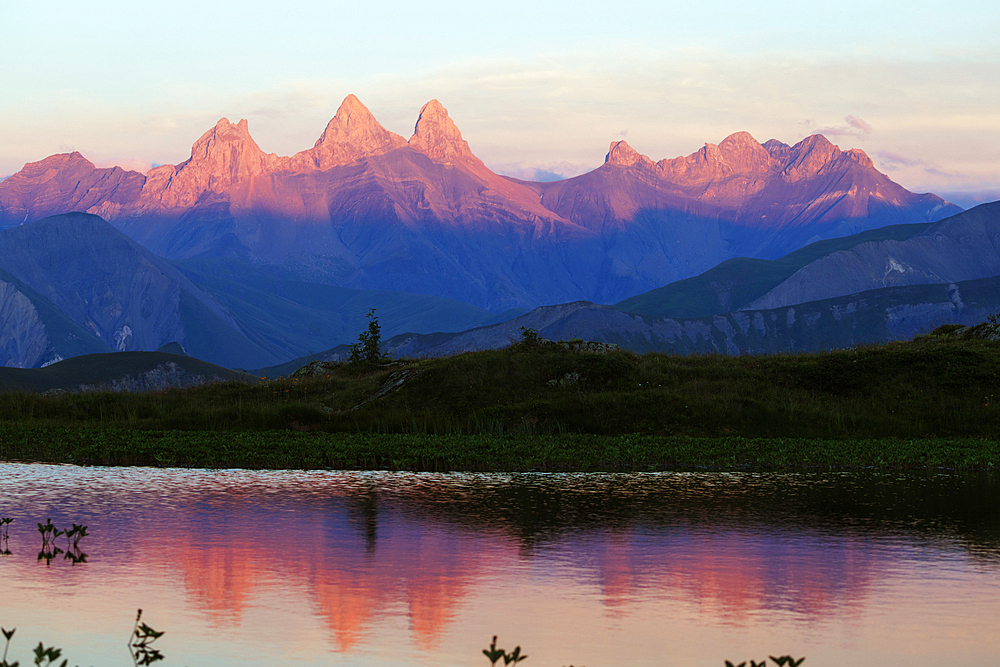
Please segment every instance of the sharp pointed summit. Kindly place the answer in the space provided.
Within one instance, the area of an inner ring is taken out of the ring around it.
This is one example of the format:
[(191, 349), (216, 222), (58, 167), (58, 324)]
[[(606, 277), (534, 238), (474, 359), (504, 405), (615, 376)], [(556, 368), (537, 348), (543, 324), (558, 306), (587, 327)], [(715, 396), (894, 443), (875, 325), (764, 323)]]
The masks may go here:
[(840, 156), (841, 152), (838, 147), (834, 145), (822, 134), (815, 134), (807, 137), (791, 148), (788, 161), (783, 173), (786, 180), (792, 182), (815, 175), (826, 165)]
[(467, 143), (462, 137), (461, 133), (438, 100), (433, 99), (422, 107), (412, 136), (408, 142), (411, 147), (435, 159), (446, 161), (465, 158), (475, 158)]
[(649, 158), (641, 154), (630, 146), (626, 141), (621, 140), (616, 142), (612, 142), (605, 159), (605, 163), (614, 165), (625, 166), (631, 166), (638, 163), (643, 166), (653, 167), (653, 163)]
[(769, 152), (748, 132), (737, 132), (726, 137), (718, 146), (720, 154), (728, 167), (735, 173), (764, 174), (775, 168), (776, 164)]
[(170, 208), (180, 208), (194, 205), (205, 192), (224, 193), (236, 186), (273, 169), (279, 160), (277, 156), (264, 153), (250, 135), (247, 121), (243, 118), (235, 125), (226, 118), (222, 118), (192, 145), (191, 158), (176, 166), (166, 165), (150, 170), (142, 195), (145, 200)]
[(392, 150), (406, 146), (406, 139), (385, 129), (363, 103), (353, 94), (349, 94), (344, 100), (322, 134), (316, 142), (313, 149), (299, 153), (291, 159), (293, 170), (318, 169), (322, 170), (349, 163), (366, 156), (383, 154)]

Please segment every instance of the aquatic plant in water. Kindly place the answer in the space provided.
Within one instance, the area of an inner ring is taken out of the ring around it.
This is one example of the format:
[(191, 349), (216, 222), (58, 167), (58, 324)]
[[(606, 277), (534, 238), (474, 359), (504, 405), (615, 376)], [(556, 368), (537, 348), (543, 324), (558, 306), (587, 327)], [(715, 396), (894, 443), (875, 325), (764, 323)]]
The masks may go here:
[(157, 649), (151, 646), (154, 641), (163, 635), (166, 631), (158, 631), (141, 621), (142, 609), (138, 610), (133, 630), (128, 642), (129, 651), (135, 665), (150, 665), (164, 659), (163, 654)]
[(520, 646), (516, 646), (512, 652), (508, 653), (503, 648), (496, 648), (497, 636), (493, 636), (492, 641), (488, 648), (483, 650), (483, 654), (490, 660), (493, 666), (502, 658), (505, 665), (516, 664), (521, 661), (527, 659), (528, 655), (521, 655), (521, 650)]
[[(86, 562), (87, 554), (82, 552), (79, 545), (80, 540), (88, 535), (87, 526), (73, 523), (71, 529), (59, 530), (48, 518), (45, 524), (38, 523), (37, 528), (42, 538), (42, 546), (37, 559), (38, 561), (45, 560), (48, 566), (59, 553), (65, 553), (64, 559), (72, 560), (73, 565)], [(64, 536), (66, 540), (66, 550), (61, 549), (55, 545), (56, 538)]]
[[(789, 655), (780, 657), (768, 656), (779, 667), (797, 667), (805, 661), (805, 657), (796, 659)], [(749, 661), (744, 661), (737, 664), (725, 659), (725, 667), (747, 667), (749, 662), (749, 667), (766, 667), (767, 659), (758, 662), (752, 659)]]
[(0, 555), (12, 555), (8, 547), (9, 529), (9, 525), (14, 519), (10, 517), (2, 517), (0, 520)]
[[(136, 667), (149, 665), (164, 659), (163, 653), (151, 646), (154, 641), (163, 635), (165, 631), (158, 631), (141, 621), (142, 610), (138, 609), (135, 623), (127, 644), (131, 656)], [(32, 650), (35, 656), (34, 663), (37, 667), (52, 667), (62, 654), (62, 649), (53, 646), (47, 647), (40, 641), (38, 645)], [(3, 656), (0, 660), (0, 667), (19, 667), (19, 661), (8, 662), (7, 657), (11, 640), (17, 628), (8, 629), (0, 627), (5, 640)], [(56, 667), (68, 667), (68, 660), (64, 659)], [(43, 534), (50, 532), (46, 529)]]
[[(62, 649), (53, 646), (47, 647), (41, 642), (33, 650), (35, 656), (34, 663), (37, 667), (51, 667), (62, 654)], [(8, 662), (7, 658), (10, 642), (17, 629), (15, 627), (10, 630), (3, 628), (0, 629), (5, 639), (5, 644), (2, 661), (0, 659), (0, 667), (19, 667), (19, 661)], [(57, 667), (67, 667), (68, 663), (68, 659), (64, 659)]]

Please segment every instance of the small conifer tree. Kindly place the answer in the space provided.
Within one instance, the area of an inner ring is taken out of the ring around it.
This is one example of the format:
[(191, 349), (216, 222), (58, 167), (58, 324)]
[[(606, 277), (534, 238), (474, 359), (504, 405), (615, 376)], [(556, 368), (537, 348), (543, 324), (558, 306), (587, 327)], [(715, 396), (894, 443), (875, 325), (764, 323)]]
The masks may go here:
[(368, 328), (366, 332), (362, 332), (359, 336), (358, 342), (350, 345), (350, 363), (363, 363), (376, 364), (388, 360), (390, 355), (381, 352), (381, 331), (376, 314), (376, 309), (372, 307), (367, 315), (368, 321)]

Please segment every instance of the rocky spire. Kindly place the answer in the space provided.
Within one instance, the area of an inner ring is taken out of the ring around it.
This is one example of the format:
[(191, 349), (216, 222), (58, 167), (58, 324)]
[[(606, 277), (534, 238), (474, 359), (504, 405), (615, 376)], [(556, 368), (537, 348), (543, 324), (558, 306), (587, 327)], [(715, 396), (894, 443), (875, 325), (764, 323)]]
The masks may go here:
[(206, 192), (223, 193), (240, 183), (246, 182), (275, 168), (279, 159), (274, 155), (265, 154), (250, 136), (245, 118), (235, 124), (222, 117), (213, 128), (204, 133), (192, 147), (191, 158), (176, 166), (164, 165), (148, 172), (143, 196), (170, 208), (192, 206)]
[(788, 161), (782, 174), (788, 182), (793, 182), (816, 175), (827, 164), (841, 156), (841, 151), (821, 134), (808, 136), (790, 149)]
[(293, 168), (304, 168), (325, 169), (349, 163), (368, 155), (379, 155), (407, 145), (404, 138), (385, 129), (355, 95), (351, 94), (344, 99), (337, 112), (315, 144), (313, 149), (300, 153), (292, 158)]
[(649, 158), (634, 150), (625, 140), (610, 143), (609, 151), (606, 156), (605, 163), (614, 165), (625, 166), (631, 166), (637, 163), (643, 166), (653, 167), (653, 163)]
[(475, 158), (466, 141), (463, 140), (460, 132), (448, 115), (447, 111), (437, 99), (433, 99), (423, 106), (415, 126), (414, 133), (408, 142), (411, 147), (422, 152), (432, 158), (445, 161), (467, 158)]
[(267, 170), (269, 159), (249, 135), (247, 119), (242, 119), (235, 125), (223, 117), (192, 146), (191, 158), (182, 166), (191, 176), (204, 177), (206, 188), (218, 192), (222, 192), (234, 184), (260, 174)]
[(733, 173), (765, 173), (775, 166), (774, 160), (766, 148), (754, 139), (752, 135), (745, 131), (732, 134), (725, 138), (718, 146), (722, 160)]

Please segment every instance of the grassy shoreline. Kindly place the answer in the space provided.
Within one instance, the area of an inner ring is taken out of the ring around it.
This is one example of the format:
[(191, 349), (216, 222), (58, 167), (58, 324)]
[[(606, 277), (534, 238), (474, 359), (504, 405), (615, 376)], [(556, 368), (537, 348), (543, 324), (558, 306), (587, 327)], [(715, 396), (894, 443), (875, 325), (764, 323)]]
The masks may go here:
[(518, 344), (504, 350), (472, 352), (441, 359), (406, 360), (389, 363), (319, 365), (288, 378), (251, 383), (229, 382), (147, 393), (92, 392), (45, 395), (17, 392), (0, 393), (0, 460), (25, 460), (92, 465), (145, 465), (209, 467), (522, 471), (527, 470), (640, 470), (674, 468), (951, 468), (995, 470), (1000, 458), (1000, 342), (953, 337), (946, 333), (905, 342), (822, 353), (743, 357), (584, 352), (561, 347)]
[(276, 431), (166, 431), (111, 428), (24, 427), (0, 425), (0, 460), (85, 465), (273, 469), (322, 469), (513, 472), (528, 471), (637, 471), (705, 468), (722, 470), (771, 469), (867, 469), (888, 470), (941, 468), (996, 471), (1000, 459), (1000, 441), (974, 438), (942, 439), (806, 439), (798, 438), (690, 437), (631, 435), (462, 435), (343, 433)]

